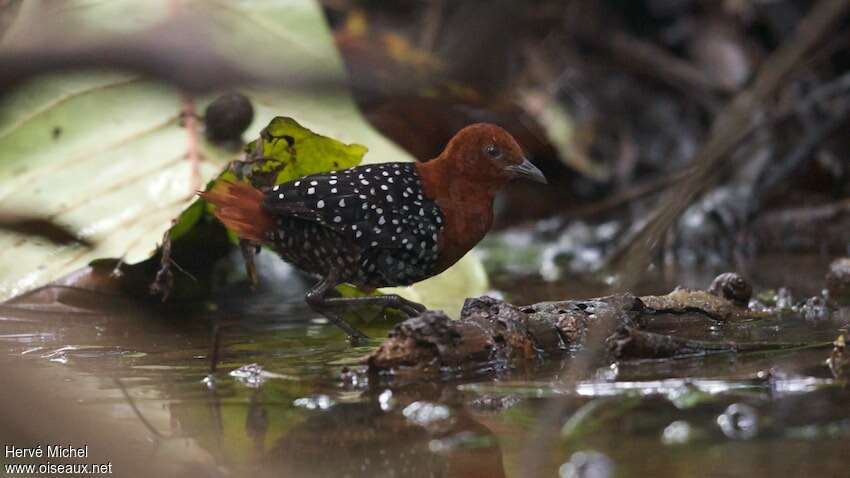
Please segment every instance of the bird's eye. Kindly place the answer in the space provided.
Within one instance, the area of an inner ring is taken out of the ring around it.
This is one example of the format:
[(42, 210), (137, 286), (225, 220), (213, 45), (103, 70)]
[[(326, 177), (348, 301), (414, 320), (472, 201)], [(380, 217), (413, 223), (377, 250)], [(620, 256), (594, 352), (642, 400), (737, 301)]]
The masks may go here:
[(493, 144), (489, 144), (484, 148), (484, 152), (493, 159), (499, 159), (503, 153), (501, 149), (497, 145)]

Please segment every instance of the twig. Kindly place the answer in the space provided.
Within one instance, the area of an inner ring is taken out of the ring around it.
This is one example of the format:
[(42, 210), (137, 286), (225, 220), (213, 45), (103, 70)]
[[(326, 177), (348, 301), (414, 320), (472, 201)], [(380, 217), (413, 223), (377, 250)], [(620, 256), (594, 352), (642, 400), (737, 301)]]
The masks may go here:
[(106, 41), (89, 41), (75, 40), (75, 35), (65, 34), (60, 26), (48, 24), (40, 25), (34, 31), (47, 32), (44, 37), (35, 39), (32, 44), (4, 50), (0, 55), (0, 95), (31, 78), (44, 74), (83, 69), (116, 69), (134, 72), (172, 84), (186, 92), (202, 94), (243, 85), (273, 85), (316, 91), (338, 90), (344, 88), (344, 80), (319, 72), (253, 71), (235, 63), (212, 48), (211, 33), (196, 22), (184, 17), (176, 17), (149, 30), (135, 34), (116, 36)]
[(665, 50), (651, 43), (621, 32), (603, 35), (593, 32), (584, 32), (578, 31), (578, 38), (589, 45), (603, 50), (620, 63), (629, 67), (644, 76), (678, 90), (695, 99), (708, 110), (714, 112), (717, 107), (715, 93), (735, 93), (734, 89), (712, 80), (695, 66), (688, 62), (673, 56)]
[(438, 38), (443, 18), (443, 13), (445, 9), (445, 0), (433, 0), (427, 4), (418, 46), (423, 50), (428, 51), (433, 51), (436, 45), (437, 38)]
[(149, 432), (159, 439), (165, 439), (167, 437), (157, 430), (147, 419), (141, 412), (136, 405), (134, 400), (129, 394), (121, 379), (117, 377), (113, 377), (114, 382), (130, 406), (135, 415)]
[(637, 185), (626, 189), (609, 198), (572, 209), (563, 213), (562, 217), (573, 219), (589, 217), (595, 217), (612, 210), (649, 195), (662, 192), (669, 187), (687, 177), (691, 172), (686, 169), (648, 180)]
[(757, 115), (769, 99), (775, 94), (798, 65), (806, 59), (806, 55), (830, 33), (842, 20), (850, 7), (848, 0), (820, 0), (800, 23), (795, 34), (767, 59), (761, 67), (752, 86), (739, 94), (715, 119), (709, 138), (695, 156), (693, 174), (663, 199), (648, 221), (623, 249), (623, 253), (612, 257), (608, 263), (608, 267), (621, 272), (621, 286), (628, 287), (633, 285), (643, 274), (661, 242), (661, 238), (686, 209), (699, 197), (711, 188), (726, 168), (730, 154), (754, 131)]
[(606, 340), (612, 357), (619, 360), (676, 358), (723, 353), (739, 353), (777, 351), (807, 347), (827, 347), (832, 343), (791, 343), (712, 341), (697, 340), (655, 333), (639, 330), (633, 327), (622, 327), (613, 335)]
[(203, 158), (199, 145), (199, 126), (198, 117), (195, 110), (194, 101), (189, 95), (183, 94), (181, 97), (181, 117), (188, 136), (188, 140), (186, 158), (189, 162), (191, 170), (191, 179), (189, 191), (190, 196), (194, 196), (196, 192), (201, 189), (201, 184), (202, 180), (200, 172), (200, 163)]

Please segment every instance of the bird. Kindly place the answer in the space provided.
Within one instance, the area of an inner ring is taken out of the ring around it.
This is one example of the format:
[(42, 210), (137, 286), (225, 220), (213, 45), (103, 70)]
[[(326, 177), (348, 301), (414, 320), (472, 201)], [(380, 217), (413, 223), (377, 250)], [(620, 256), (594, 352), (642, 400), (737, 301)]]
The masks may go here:
[(478, 123), (464, 127), (453, 136), (439, 156), (426, 162), (391, 162), (356, 166), (348, 169), (321, 173), (261, 189), (241, 181), (218, 181), (200, 196), (213, 205), (213, 214), (242, 240), (268, 247), (285, 261), (319, 280), (307, 293), (304, 300), (315, 311), (343, 330), (352, 342), (369, 337), (343, 319), (342, 312), (347, 307), (369, 305), (397, 309), (409, 316), (419, 315), (426, 307), (393, 294), (351, 298), (329, 297), (330, 291), (340, 284), (348, 283), (367, 291), (383, 287), (410, 285), (441, 273), (459, 260), (485, 236), (493, 224), (495, 195), (512, 180), (520, 178), (546, 184), (546, 177), (525, 155), (520, 145), (506, 130), (494, 124)]

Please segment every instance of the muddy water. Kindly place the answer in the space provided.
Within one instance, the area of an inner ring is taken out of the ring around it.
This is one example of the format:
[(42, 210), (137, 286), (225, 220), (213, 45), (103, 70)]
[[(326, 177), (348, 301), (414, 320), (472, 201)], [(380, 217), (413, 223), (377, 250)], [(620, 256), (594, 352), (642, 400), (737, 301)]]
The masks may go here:
[[(90, 447), (89, 461), (112, 461), (117, 476), (131, 476), (146, 468), (153, 476), (482, 476), (587, 476), (848, 476), (847, 445), (850, 435), (850, 389), (833, 380), (824, 363), (830, 349), (817, 347), (768, 354), (726, 355), (675, 360), (588, 365), (580, 355), (553, 363), (521, 366), (510, 373), (461, 382), (409, 384), (397, 387), (370, 383), (356, 362), (375, 345), (349, 348), (338, 331), (317, 319), (296, 300), (269, 296), (230, 299), (221, 304), (188, 303), (165, 311), (106, 294), (64, 289), (43, 292), (0, 308), (0, 340), (6, 383), (1, 394), (3, 443), (20, 446), (58, 442)], [(847, 317), (810, 319), (789, 312), (779, 321), (751, 326), (750, 339), (804, 342), (832, 341)], [(515, 282), (502, 278), (498, 287), (521, 302), (576, 292), (577, 286), (530, 287), (527, 280)], [(214, 380), (207, 379), (211, 318), (225, 323), (238, 318), (223, 334), (222, 361)], [(819, 259), (795, 267), (801, 295), (816, 292), (824, 271)], [(648, 288), (703, 281), (704, 274), (665, 273)], [(377, 322), (365, 327), (371, 336), (384, 337), (390, 324)], [(776, 287), (782, 276), (765, 274), (759, 287)], [(587, 285), (580, 295), (599, 295), (604, 290)]]

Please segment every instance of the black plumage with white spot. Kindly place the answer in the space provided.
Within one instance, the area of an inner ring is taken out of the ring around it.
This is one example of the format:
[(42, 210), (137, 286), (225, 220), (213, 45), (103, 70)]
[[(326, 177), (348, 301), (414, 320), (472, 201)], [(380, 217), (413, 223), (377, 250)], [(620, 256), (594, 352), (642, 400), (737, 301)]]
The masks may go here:
[(439, 240), (444, 219), (438, 205), (424, 196), (420, 177), (414, 163), (383, 163), (314, 175), (276, 186), (266, 192), (263, 206), (277, 221), (277, 229), (267, 233), (269, 242), (283, 258), (306, 272), (325, 277), (333, 271), (339, 281), (370, 287), (381, 287), (410, 284), (432, 276), (439, 254)]

